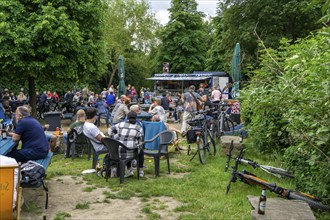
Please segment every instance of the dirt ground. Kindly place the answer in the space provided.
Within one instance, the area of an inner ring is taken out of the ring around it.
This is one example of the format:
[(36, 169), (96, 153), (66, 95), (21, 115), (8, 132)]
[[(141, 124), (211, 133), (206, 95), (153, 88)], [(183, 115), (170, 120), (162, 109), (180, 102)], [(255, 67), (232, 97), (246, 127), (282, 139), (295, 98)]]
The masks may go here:
[[(44, 209), (45, 199), (45, 194), (43, 188), (35, 189), (23, 189), (23, 195), (24, 199), (23, 210), (21, 214), (22, 219), (43, 219), (43, 215), (48, 219), (53, 219), (61, 213), (67, 213), (71, 216), (64, 219), (147, 219), (146, 214), (141, 210), (150, 202), (155, 206), (161, 206), (164, 208), (152, 210), (153, 212), (159, 214), (161, 219), (178, 219), (179, 213), (174, 211), (175, 208), (181, 204), (170, 197), (162, 197), (152, 198), (148, 201), (144, 201), (140, 198), (134, 197), (128, 200), (110, 199), (106, 199), (106, 196), (102, 193), (105, 191), (111, 192), (111, 190), (107, 188), (95, 188), (90, 192), (84, 192), (83, 189), (92, 186), (86, 184), (81, 177), (63, 176), (59, 176), (46, 181), (49, 188), (49, 202), (47, 211)], [(89, 203), (89, 209), (76, 209), (77, 203)]]
[[(58, 218), (60, 216), (68, 216), (64, 219), (147, 219), (148, 217), (146, 213), (141, 210), (151, 202), (153, 206), (160, 206), (163, 207), (152, 211), (159, 215), (161, 219), (178, 219), (180, 214), (180, 213), (174, 211), (174, 209), (182, 204), (170, 197), (162, 197), (152, 198), (145, 202), (142, 198), (134, 197), (128, 200), (112, 199), (106, 199), (106, 196), (102, 193), (105, 191), (111, 192), (111, 189), (101, 188), (96, 188), (89, 192), (84, 192), (83, 189), (87, 187), (92, 187), (84, 182), (82, 177), (64, 176), (60, 176), (47, 180), (47, 185), (49, 189), (49, 201), (47, 210), (44, 209), (45, 201), (45, 193), (42, 187), (38, 189), (23, 189), (23, 195), (24, 199), (23, 210), (21, 213), (21, 218), (30, 220), (45, 219), (53, 219)], [(70, 120), (62, 120), (62, 126), (63, 132), (67, 130), (71, 122)], [(90, 208), (84, 209), (75, 209), (78, 203), (84, 204), (88, 203)], [(100, 130), (106, 134), (108, 129), (105, 124), (101, 123)], [(180, 130), (182, 124), (172, 124), (170, 125)], [(185, 176), (185, 174), (178, 175), (170, 175), (174, 178), (181, 178)]]

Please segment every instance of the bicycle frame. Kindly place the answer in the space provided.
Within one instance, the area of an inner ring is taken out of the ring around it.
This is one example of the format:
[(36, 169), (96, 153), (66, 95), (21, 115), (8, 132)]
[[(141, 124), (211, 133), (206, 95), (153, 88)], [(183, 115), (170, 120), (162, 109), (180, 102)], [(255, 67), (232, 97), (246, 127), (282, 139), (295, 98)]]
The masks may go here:
[(242, 148), (237, 158), (233, 167), (232, 173), (232, 177), (228, 185), (226, 190), (226, 194), (228, 194), (232, 182), (236, 182), (237, 180), (238, 179), (243, 182), (250, 185), (255, 185), (261, 187), (277, 194), (282, 197), (289, 199), (296, 199), (301, 200), (306, 202), (311, 206), (322, 210), (329, 211), (330, 211), (330, 207), (322, 204), (318, 198), (314, 196), (301, 192), (292, 190), (278, 186), (276, 183), (270, 183), (263, 179), (259, 178), (255, 175), (244, 170), (241, 172), (237, 172), (239, 161), (242, 158), (243, 154), (244, 148)]

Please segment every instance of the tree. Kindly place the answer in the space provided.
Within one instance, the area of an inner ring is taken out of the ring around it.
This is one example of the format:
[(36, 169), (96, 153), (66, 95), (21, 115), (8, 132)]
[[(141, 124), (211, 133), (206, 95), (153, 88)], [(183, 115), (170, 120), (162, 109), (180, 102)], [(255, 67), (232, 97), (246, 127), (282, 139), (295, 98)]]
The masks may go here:
[(206, 28), (203, 22), (204, 13), (197, 11), (197, 4), (195, 0), (172, 0), (170, 10), (170, 21), (163, 29), (160, 37), (162, 42), (159, 51), (158, 61), (161, 68), (163, 62), (170, 62), (170, 72), (183, 73), (190, 73), (195, 70), (204, 70), (207, 47), (207, 37)]
[[(108, 3), (109, 7), (105, 19), (105, 25), (106, 46), (109, 57), (109, 67), (108, 67), (110, 74), (109, 86), (113, 83), (113, 78), (116, 74), (119, 55), (123, 55), (125, 59), (125, 65), (127, 74), (125, 80), (132, 81), (136, 85), (136, 79), (145, 79), (144, 74), (148, 72), (149, 67), (148, 54), (155, 45), (156, 44), (155, 31), (159, 26), (159, 23), (156, 21), (155, 16), (150, 10), (150, 5), (145, 0), (141, 1), (133, 0), (109, 0)], [(141, 72), (133, 71), (134, 74), (127, 71), (134, 69), (144, 70)], [(132, 64), (132, 69), (128, 66)]]
[(36, 102), (35, 95), (35, 84), (36, 80), (44, 81), (48, 80), (59, 84), (63, 81), (73, 81), (82, 82), (91, 78), (97, 78), (105, 69), (105, 60), (104, 45), (102, 29), (102, 18), (105, 6), (101, 0), (87, 0), (83, 1), (69, 0), (29, 0), (23, 1), (15, 0), (0, 1), (0, 30), (1, 34), (0, 41), (1, 48), (0, 53), (0, 63), (2, 75), (6, 75), (9, 79), (19, 79), (28, 81), (30, 101), (33, 115), (36, 116), (35, 106)]
[[(226, 69), (230, 69), (233, 49), (237, 42), (241, 43), (242, 52), (241, 52), (243, 60), (242, 71), (247, 71), (246, 67), (251, 66), (253, 69), (257, 67), (259, 63), (258, 55), (259, 43), (258, 37), (262, 40), (265, 46), (276, 49), (279, 47), (281, 38), (285, 37), (293, 43), (299, 38), (306, 37), (311, 31), (315, 31), (322, 26), (316, 22), (321, 18), (320, 4), (315, 4), (315, 6), (308, 8), (310, 0), (281, 0), (277, 1), (267, 0), (260, 1), (250, 0), (232, 0), (218, 6), (218, 16), (220, 17), (220, 22), (216, 22), (216, 33), (221, 41), (215, 39), (212, 46), (213, 50), (209, 52), (208, 62), (208, 66), (215, 66), (224, 64)], [(219, 18), (214, 18), (215, 20), (219, 20)]]

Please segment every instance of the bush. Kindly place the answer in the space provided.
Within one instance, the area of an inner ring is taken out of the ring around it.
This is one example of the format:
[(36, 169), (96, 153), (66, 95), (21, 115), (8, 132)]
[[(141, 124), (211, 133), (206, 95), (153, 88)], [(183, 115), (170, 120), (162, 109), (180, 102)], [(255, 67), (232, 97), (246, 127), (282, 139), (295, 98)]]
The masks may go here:
[(286, 165), (294, 172), (297, 179), (297, 187), (301, 190), (325, 197), (330, 194), (330, 150), (330, 73), (330, 64), (329, 38), (321, 34), (316, 34), (304, 39), (293, 45), (289, 45), (283, 39), (281, 48), (277, 51), (268, 50), (269, 55), (263, 55), (260, 69), (256, 71), (250, 85), (243, 91), (242, 100), (243, 118), (249, 131), (253, 143), (259, 150), (269, 152), (279, 151), (284, 154)]

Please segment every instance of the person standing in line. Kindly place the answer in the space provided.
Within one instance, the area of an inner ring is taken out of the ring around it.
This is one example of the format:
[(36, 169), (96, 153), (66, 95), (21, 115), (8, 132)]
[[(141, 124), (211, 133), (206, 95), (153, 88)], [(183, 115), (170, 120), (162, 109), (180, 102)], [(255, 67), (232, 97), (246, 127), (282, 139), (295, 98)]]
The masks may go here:
[(184, 94), (183, 98), (184, 110), (182, 123), (181, 132), (184, 135), (186, 133), (187, 127), (187, 121), (192, 119), (192, 117), (191, 113), (196, 112), (197, 110), (197, 104), (195, 99), (202, 101), (201, 98), (201, 96), (196, 92), (195, 91), (195, 87), (196, 86), (192, 85), (189, 87), (189, 91)]
[(221, 97), (221, 93), (217, 88), (215, 85), (213, 88), (212, 95), (211, 96), (213, 101), (220, 101)]

